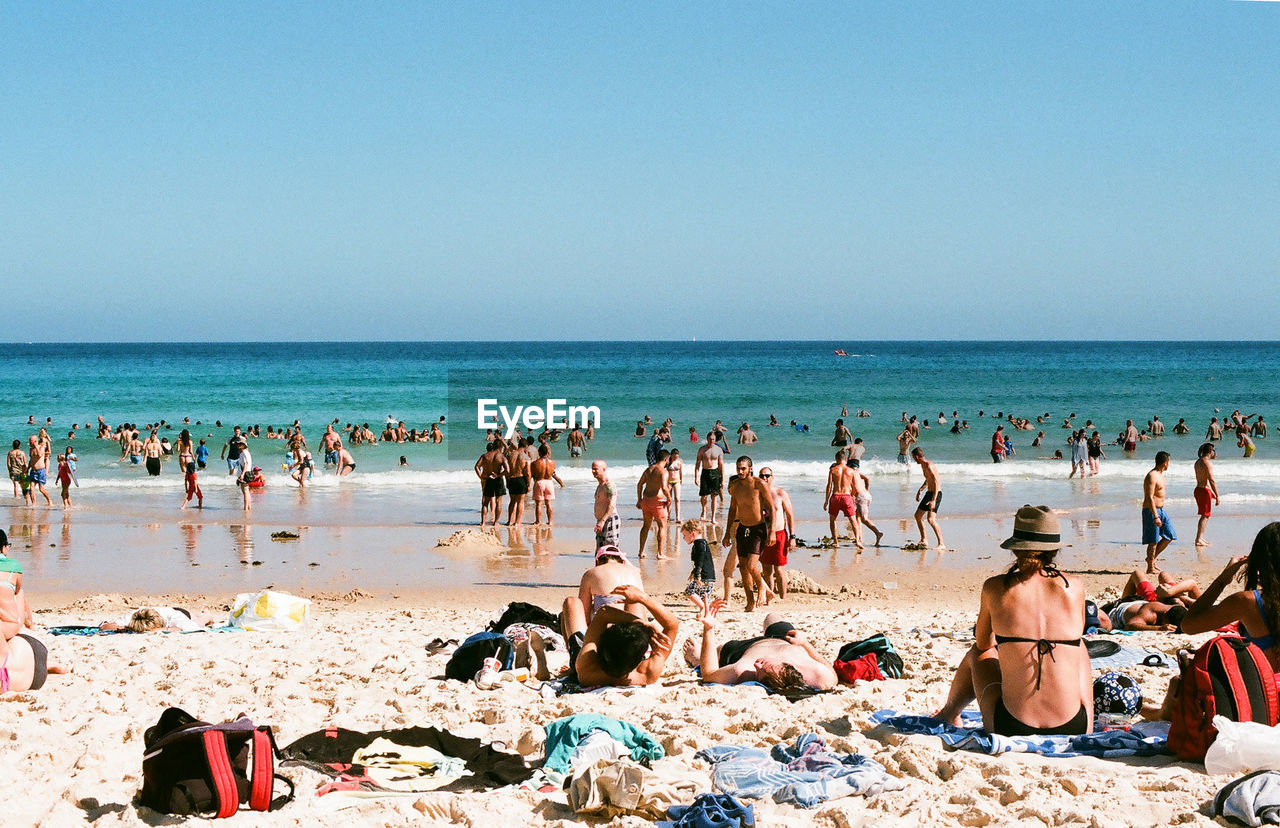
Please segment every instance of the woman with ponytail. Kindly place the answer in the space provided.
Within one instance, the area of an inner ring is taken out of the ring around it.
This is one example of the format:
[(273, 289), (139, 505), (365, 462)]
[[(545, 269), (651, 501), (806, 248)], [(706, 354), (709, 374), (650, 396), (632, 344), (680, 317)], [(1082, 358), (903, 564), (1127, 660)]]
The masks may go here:
[[(1259, 531), (1247, 556), (1233, 557), (1218, 576), (1189, 609), (1182, 623), (1183, 633), (1194, 634), (1213, 631), (1233, 622), (1239, 622), (1239, 634), (1259, 647), (1280, 676), (1280, 552), (1280, 522), (1271, 522)], [(1234, 593), (1219, 601), (1221, 595), (1242, 569), (1245, 589)]]
[(1086, 620), (1083, 584), (1069, 582), (1054, 565), (1058, 550), (1070, 544), (1062, 544), (1058, 517), (1048, 506), (1026, 506), (1016, 512), (1012, 536), (1000, 545), (1017, 556), (1008, 572), (988, 579), (983, 586), (974, 644), (956, 671), (947, 701), (936, 718), (958, 725), (961, 711), (976, 699), (987, 731), (1009, 736), (1048, 734), (1082, 734), (1092, 731), (1092, 680), (1088, 656), (1080, 637)]

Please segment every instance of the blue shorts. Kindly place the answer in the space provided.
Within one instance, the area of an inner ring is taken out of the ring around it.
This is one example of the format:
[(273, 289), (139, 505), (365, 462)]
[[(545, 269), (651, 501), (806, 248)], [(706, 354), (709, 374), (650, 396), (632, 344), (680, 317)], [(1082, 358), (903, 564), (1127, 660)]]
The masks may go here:
[[(1178, 539), (1168, 516), (1162, 506), (1153, 514), (1150, 509), (1142, 508), (1142, 515), (1143, 535), (1142, 544), (1154, 544), (1164, 540), (1172, 541)], [(1159, 517), (1161, 523), (1158, 527), (1155, 523), (1155, 517)]]
[(331, 464), (336, 465), (338, 462), (338, 455), (336, 451), (326, 451), (324, 455), (324, 463), (327, 465)]
[(32, 469), (29, 473), (30, 484), (45, 486), (47, 482), (47, 470), (42, 468), (40, 469)]

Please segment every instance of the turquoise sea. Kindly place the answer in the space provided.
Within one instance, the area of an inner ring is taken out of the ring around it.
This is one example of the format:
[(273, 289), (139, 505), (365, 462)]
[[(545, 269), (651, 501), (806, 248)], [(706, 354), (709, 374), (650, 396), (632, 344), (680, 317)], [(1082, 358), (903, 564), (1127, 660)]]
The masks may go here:
[[(633, 437), (637, 420), (672, 418), (686, 464), (683, 516), (698, 512), (689, 425), (701, 435), (718, 418), (731, 429), (749, 421), (761, 439), (747, 452), (792, 493), (802, 538), (827, 534), (821, 503), (834, 421), (847, 403), (850, 429), (865, 440), (876, 514), (888, 520), (910, 519), (920, 472), (897, 464), (895, 440), (903, 411), (930, 419), (955, 412), (971, 426), (959, 436), (935, 425), (922, 432), (920, 444), (941, 469), (945, 518), (1006, 519), (1021, 503), (1043, 503), (1092, 517), (1110, 510), (1125, 516), (1120, 538), (1095, 538), (1100, 542), (1135, 541), (1142, 478), (1158, 448), (1171, 451), (1170, 507), (1184, 534), (1194, 531), (1191, 466), (1210, 416), (1279, 411), (1280, 344), (1228, 342), (603, 342), (19, 344), (6, 346), (0, 369), (0, 440), (26, 439), (47, 417), (57, 452), (75, 422), (79, 482), (70, 518), (43, 506), (31, 511), (7, 495), (0, 503), (0, 523), (39, 535), (41, 523), (62, 520), (64, 530), (94, 526), (117, 533), (119, 544), (143, 543), (120, 526), (190, 530), (191, 512), (178, 512), (183, 480), (172, 461), (157, 479), (120, 460), (118, 447), (83, 430), (101, 416), (110, 424), (167, 422), (171, 441), (188, 417), (194, 435), (208, 440), (214, 458), (200, 479), (207, 498), (200, 520), (230, 526), (232, 544), (242, 549), (246, 522), (218, 452), (234, 424), (281, 427), (300, 419), (313, 449), (328, 422), (367, 423), (378, 433), (389, 415), (419, 429), (446, 415), (446, 444), (384, 444), (352, 447), (359, 469), (344, 479), (320, 467), (304, 493), (282, 472), (283, 443), (259, 438), (250, 445), (269, 482), (256, 496), (251, 522), (275, 526), (398, 527), (413, 544), (416, 528), (474, 524), (481, 498), (471, 464), (483, 450), (484, 434), (475, 427), (474, 398), (484, 395), (514, 406), (557, 398), (601, 408), (602, 424), (585, 458), (570, 460), (562, 443), (554, 449), (566, 484), (557, 501), (557, 534), (590, 534), (591, 459), (604, 458), (626, 494), (643, 467), (645, 440)], [(1110, 440), (1130, 417), (1141, 425), (1156, 414), (1170, 427), (1185, 417), (1193, 434), (1144, 443), (1131, 458), (1111, 446), (1099, 478), (1067, 481), (1068, 463), (1047, 459), (1069, 434), (1059, 423), (1073, 412), (1078, 426), (1089, 420)], [(1230, 439), (1222, 443), (1217, 473), (1224, 493), (1221, 512), (1267, 516), (1280, 504), (1280, 438), (1272, 437), (1245, 461)], [(1044, 449), (1030, 447), (1035, 432), (1013, 432), (1017, 457), (994, 466), (986, 453), (996, 413), (1048, 417)], [(639, 525), (625, 495), (622, 516)], [(64, 583), (77, 582), (77, 571), (68, 564)], [(84, 542), (71, 543), (83, 560)], [(770, 414), (783, 425), (768, 428)]]

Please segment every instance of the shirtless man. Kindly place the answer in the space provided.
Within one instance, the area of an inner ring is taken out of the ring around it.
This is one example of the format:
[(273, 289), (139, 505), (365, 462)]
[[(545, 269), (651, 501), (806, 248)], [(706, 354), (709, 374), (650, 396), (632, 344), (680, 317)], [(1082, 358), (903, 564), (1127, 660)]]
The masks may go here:
[(905, 429), (896, 436), (898, 444), (898, 462), (903, 465), (908, 465), (908, 451), (916, 439), (910, 429)]
[(855, 469), (860, 468), (861, 460), (865, 453), (865, 446), (861, 437), (856, 437), (853, 441), (852, 445), (847, 448), (847, 462), (849, 466)]
[(721, 646), (716, 645), (712, 629), (718, 624), (717, 614), (727, 603), (722, 599), (713, 602), (703, 610), (700, 616), (703, 632), (700, 648), (691, 637), (685, 644), (686, 661), (700, 665), (702, 682), (722, 684), (734, 684), (751, 681), (758, 681), (776, 693), (830, 690), (837, 685), (838, 679), (829, 659), (817, 651), (800, 632), (776, 613), (769, 613), (763, 620), (763, 636), (739, 641), (730, 641)]
[[(143, 454), (143, 443), (138, 438), (138, 432), (132, 429), (129, 433), (129, 439), (126, 445), (126, 452), (132, 465), (141, 465)], [(232, 461), (228, 460), (230, 469)]]
[(342, 442), (334, 429), (333, 425), (329, 424), (326, 428), (326, 431), (321, 439), (320, 447), (323, 452), (325, 466), (337, 465), (337, 454)]
[(769, 489), (771, 512), (768, 540), (760, 557), (763, 579), (767, 589), (764, 603), (766, 606), (775, 593), (777, 598), (785, 598), (787, 587), (785, 568), (788, 561), (788, 553), (794, 546), (794, 514), (789, 494), (775, 482), (772, 469), (764, 466), (760, 471), (759, 478)]
[(143, 450), (147, 471), (150, 476), (159, 476), (161, 472), (161, 457), (163, 453), (163, 448), (161, 443), (157, 436), (157, 433), (153, 428), (143, 446)]
[[(638, 608), (637, 614), (615, 606), (600, 606), (588, 621), (580, 594), (565, 599), (562, 615), (562, 631), (568, 646), (571, 668), (570, 678), (584, 687), (615, 686), (644, 686), (654, 683), (660, 678), (678, 633), (679, 621), (674, 615), (634, 583), (620, 583), (610, 591), (621, 598), (625, 606)], [(652, 615), (652, 622), (643, 618)]]
[(668, 473), (669, 453), (665, 448), (657, 452), (654, 463), (648, 467), (637, 482), (637, 497), (636, 508), (642, 512), (643, 520), (639, 540), (639, 555), (642, 559), (646, 554), (646, 545), (651, 526), (655, 525), (658, 544), (658, 560), (665, 560), (665, 548), (668, 511)]
[(25, 481), (29, 464), (27, 454), (22, 450), (20, 440), (15, 439), (12, 443), (12, 448), (7, 457), (7, 470), (13, 485), (14, 497), (20, 497), (20, 484), (26, 489)]
[(937, 519), (937, 512), (940, 506), (942, 494), (935, 464), (926, 459), (922, 449), (917, 447), (912, 450), (912, 457), (921, 467), (925, 480), (914, 495), (919, 504), (915, 513), (915, 520), (920, 533), (919, 548), (924, 548), (926, 541), (926, 534), (924, 526), (926, 520), (934, 532), (939, 550), (946, 550)]
[(506, 475), (506, 486), (510, 497), (508, 511), (507, 526), (522, 526), (526, 496), (531, 487), (530, 460), (528, 455), (517, 442), (507, 447), (505, 453), (508, 464)]
[(848, 428), (844, 425), (844, 420), (841, 418), (836, 420), (835, 425), (835, 431), (831, 444), (833, 447), (842, 448), (848, 445), (852, 439), (852, 435)]
[(1169, 467), (1170, 456), (1167, 452), (1161, 451), (1155, 455), (1154, 468), (1144, 477), (1142, 510), (1143, 542), (1147, 548), (1146, 554), (1147, 572), (1153, 574), (1159, 572), (1155, 562), (1159, 555), (1177, 537), (1172, 525), (1164, 509), (1166, 490), (1164, 473)]
[(1165, 430), (1164, 423), (1160, 421), (1159, 415), (1154, 415), (1148, 426), (1152, 436), (1156, 438), (1163, 437)]
[(479, 457), (474, 467), (475, 472), (482, 485), (482, 506), (480, 525), (484, 526), (487, 519), (496, 527), (501, 513), (502, 497), (506, 494), (505, 475), (508, 470), (508, 464), (503, 451), (503, 445), (498, 439), (487, 444), (487, 451)]
[(606, 461), (596, 459), (591, 466), (592, 475), (598, 482), (594, 498), (594, 514), (596, 521), (594, 526), (597, 550), (606, 546), (617, 546), (620, 536), (620, 517), (617, 511), (618, 494), (616, 485), (609, 480)]
[(1223, 433), (1223, 427), (1216, 416), (1211, 419), (1207, 428), (1206, 435), (1206, 440), (1215, 441), (1222, 439)]
[(1186, 425), (1184, 418), (1180, 418), (1177, 424), (1173, 428), (1173, 433), (1179, 435), (1184, 435), (1190, 432), (1189, 426)]
[(1267, 436), (1267, 426), (1262, 415), (1258, 415), (1257, 419), (1252, 427), (1253, 435), (1257, 437), (1265, 439)]
[[(32, 488), (37, 489), (45, 499), (47, 504), (51, 506), (51, 499), (46, 488), (49, 456), (47, 451), (37, 435), (32, 435), (29, 439), (29, 456), (27, 476)], [(34, 493), (31, 500), (34, 504)]]
[(1123, 450), (1130, 453), (1136, 450), (1137, 445), (1139, 441), (1139, 434), (1138, 430), (1131, 419), (1126, 421), (1126, 426), (1124, 434), (1124, 439)]
[(855, 546), (861, 548), (858, 530), (854, 515), (856, 510), (853, 492), (853, 477), (859, 473), (847, 464), (845, 451), (841, 449), (835, 454), (835, 461), (829, 468), (828, 478), (823, 501), (823, 510), (828, 513), (830, 533), (834, 550), (838, 548), (839, 535), (837, 525), (837, 517), (842, 514), (849, 518), (854, 527)]
[(586, 441), (582, 431), (576, 427), (568, 434), (566, 442), (569, 448), (570, 456), (575, 458), (580, 456), (586, 451)]
[(738, 562), (746, 597), (746, 612), (752, 612), (759, 601), (764, 599), (768, 586), (764, 583), (759, 559), (765, 543), (772, 510), (768, 488), (765, 482), (752, 475), (752, 460), (743, 454), (736, 461), (737, 476), (728, 486), (729, 502), (726, 527), (723, 537), (734, 539)]
[(754, 445), (758, 438), (756, 434), (750, 427), (748, 423), (744, 423), (738, 434), (738, 444), (745, 445)]
[(555, 488), (551, 485), (553, 481), (564, 489), (564, 484), (556, 472), (557, 463), (550, 457), (550, 447), (544, 443), (538, 447), (538, 458), (529, 466), (532, 480), (532, 496), (535, 508), (535, 525), (541, 524), (543, 510), (545, 510), (547, 526), (553, 526), (553, 504), (555, 497)]
[(715, 513), (723, 497), (724, 452), (716, 443), (715, 432), (713, 428), (706, 435), (705, 443), (699, 450), (696, 457), (694, 474), (699, 483), (699, 492), (702, 510), (701, 519), (705, 521), (714, 519)]

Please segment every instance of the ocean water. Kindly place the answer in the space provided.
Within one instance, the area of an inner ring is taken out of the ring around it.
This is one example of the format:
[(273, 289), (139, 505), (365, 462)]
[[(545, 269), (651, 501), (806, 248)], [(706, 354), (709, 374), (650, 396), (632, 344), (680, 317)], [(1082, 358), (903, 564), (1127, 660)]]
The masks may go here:
[[(483, 433), (475, 427), (475, 399), (484, 394), (512, 407), (558, 398), (600, 408), (602, 423), (585, 459), (570, 462), (562, 445), (557, 452), (567, 484), (589, 483), (589, 459), (606, 458), (621, 481), (634, 480), (642, 469), (646, 440), (633, 437), (637, 420), (673, 418), (676, 443), (692, 472), (696, 444), (688, 442), (689, 425), (700, 435), (718, 418), (733, 431), (743, 421), (751, 423), (761, 440), (748, 451), (758, 463), (773, 463), (780, 479), (808, 489), (821, 486), (830, 460), (833, 425), (844, 404), (873, 414), (845, 421), (868, 446), (864, 468), (873, 476), (903, 476), (894, 441), (904, 411), (928, 419), (957, 412), (972, 428), (958, 436), (935, 424), (923, 432), (920, 444), (953, 483), (976, 484), (998, 480), (1057, 481), (1067, 470), (1045, 459), (1067, 438), (1060, 420), (1074, 412), (1077, 426), (1089, 420), (1111, 440), (1131, 417), (1141, 426), (1155, 414), (1170, 428), (1184, 417), (1193, 434), (1145, 443), (1131, 459), (1112, 446), (1101, 477), (1140, 479), (1158, 447), (1172, 451), (1175, 469), (1191, 462), (1211, 415), (1277, 411), (1280, 343), (1006, 342), (664, 342), (503, 343), (222, 343), (10, 345), (0, 367), (0, 439), (23, 439), (48, 417), (56, 449), (66, 446), (71, 423), (168, 422), (171, 441), (188, 417), (193, 435), (206, 439), (216, 459), (233, 424), (281, 427), (300, 419), (313, 448), (327, 423), (367, 423), (378, 433), (389, 414), (421, 429), (447, 413), (446, 445), (414, 444), (354, 446), (358, 472), (340, 481), (322, 470), (311, 480), (314, 488), (370, 489), (395, 498), (436, 489), (442, 508), (456, 499), (446, 493), (475, 483), (470, 467), (483, 448)], [(178, 471), (155, 480), (120, 460), (118, 447), (82, 431), (73, 439), (85, 498), (97, 490), (171, 488)], [(1262, 439), (1255, 457), (1243, 462), (1230, 439), (1221, 447), (1218, 474), (1237, 496), (1267, 500), (1280, 482), (1278, 454)], [(1018, 455), (1000, 466), (989, 463), (987, 447), (997, 412), (1032, 418), (1046, 414), (1044, 450), (1030, 447), (1034, 432), (1012, 432)], [(252, 442), (255, 461), (283, 486), (283, 444), (263, 439)], [(210, 472), (202, 486), (230, 485)], [(771, 414), (782, 426), (766, 426)]]
[[(627, 494), (643, 469), (646, 440), (633, 437), (637, 420), (670, 418), (686, 465), (683, 516), (698, 512), (689, 425), (700, 435), (718, 418), (731, 429), (749, 421), (761, 439), (746, 451), (791, 492), (802, 538), (827, 534), (822, 498), (834, 421), (848, 404), (847, 424), (868, 446), (863, 468), (872, 478), (873, 516), (908, 534), (920, 472), (896, 463), (896, 441), (903, 411), (931, 419), (956, 412), (971, 428), (959, 436), (935, 425), (923, 431), (919, 445), (938, 463), (944, 491), (943, 521), (967, 516), (996, 527), (1023, 503), (1046, 503), (1077, 516), (1078, 545), (1135, 542), (1142, 479), (1158, 449), (1171, 451), (1170, 508), (1184, 535), (1194, 531), (1191, 465), (1211, 415), (1279, 411), (1280, 343), (856, 342), (644, 342), (476, 343), (9, 344), (0, 366), (0, 440), (24, 440), (49, 417), (55, 449), (61, 452), (73, 422), (82, 427), (71, 442), (79, 458), (75, 508), (67, 517), (43, 506), (31, 511), (7, 495), (0, 502), (0, 518), (15, 536), (54, 537), (49, 520), (61, 521), (64, 536), (45, 573), (67, 586), (110, 576), (119, 548), (159, 543), (195, 554), (194, 536), (242, 550), (251, 528), (314, 526), (341, 537), (342, 527), (393, 527), (399, 537), (421, 539), (422, 528), (475, 523), (480, 499), (472, 464), (483, 450), (484, 434), (475, 425), (475, 399), (485, 395), (510, 406), (540, 404), (553, 397), (600, 408), (602, 422), (585, 458), (571, 459), (562, 443), (553, 448), (566, 486), (556, 501), (557, 535), (589, 538), (592, 458), (607, 460), (624, 494), (619, 504), (630, 533), (638, 523)], [(446, 416), (446, 444), (384, 444), (351, 447), (359, 469), (344, 479), (321, 467), (303, 492), (283, 473), (284, 443), (258, 438), (250, 447), (269, 480), (247, 520), (219, 453), (234, 424), (281, 427), (299, 419), (314, 450), (327, 422), (367, 423), (378, 433), (389, 414), (417, 429)], [(187, 417), (194, 436), (206, 438), (214, 458), (200, 479), (207, 503), (198, 521), (223, 527), (200, 534), (192, 511), (179, 512), (183, 479), (172, 460), (158, 479), (120, 460), (118, 445), (83, 430), (101, 416), (110, 424), (168, 421), (171, 442)], [(1185, 417), (1193, 434), (1143, 443), (1131, 458), (1112, 446), (1097, 478), (1067, 481), (1068, 462), (1045, 459), (1066, 442), (1061, 418), (1073, 413), (1112, 440), (1130, 417), (1141, 426), (1155, 414), (1171, 427)], [(1280, 506), (1279, 437), (1260, 441), (1256, 456), (1244, 461), (1231, 438), (1220, 444), (1221, 513), (1270, 519)], [(1047, 415), (1044, 449), (1030, 448), (1035, 432), (1012, 432), (1018, 456), (994, 466), (987, 453), (994, 414)], [(1097, 516), (1109, 513), (1125, 516), (1115, 536), (1095, 529)], [(768, 428), (771, 413), (783, 425)]]

